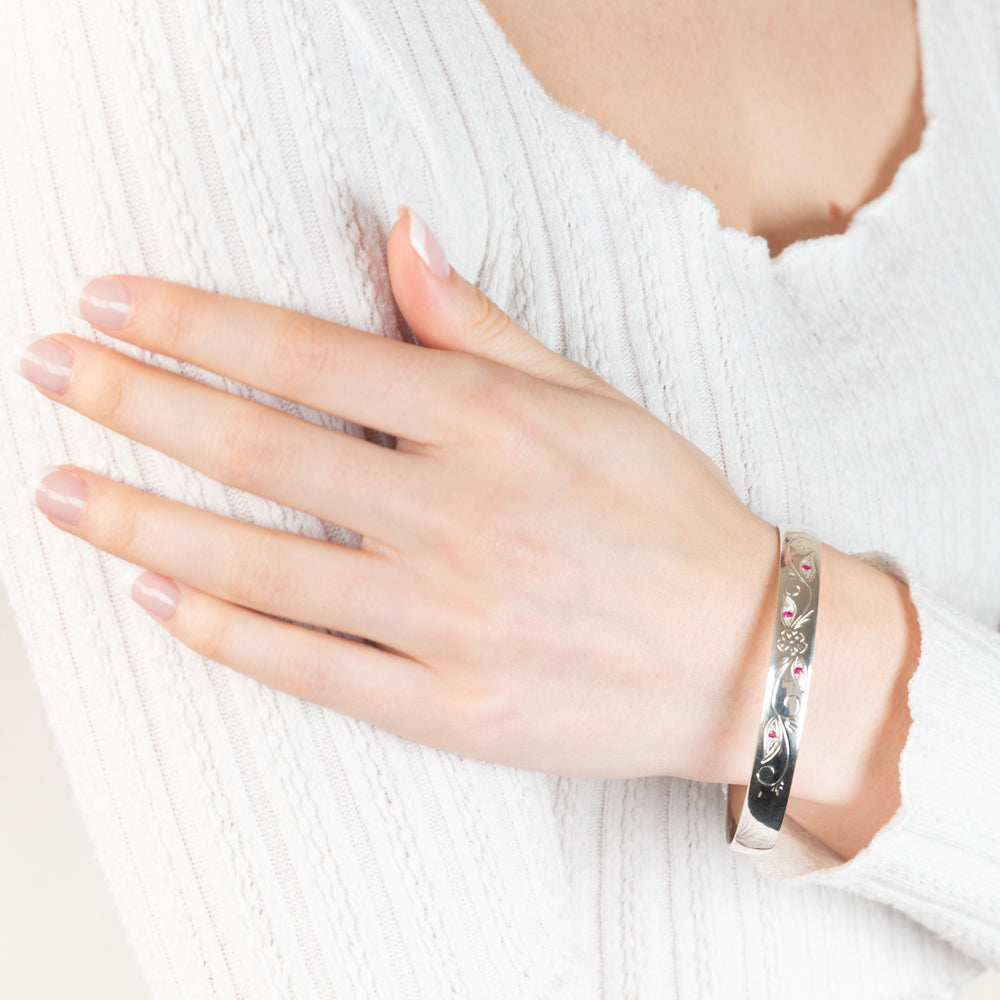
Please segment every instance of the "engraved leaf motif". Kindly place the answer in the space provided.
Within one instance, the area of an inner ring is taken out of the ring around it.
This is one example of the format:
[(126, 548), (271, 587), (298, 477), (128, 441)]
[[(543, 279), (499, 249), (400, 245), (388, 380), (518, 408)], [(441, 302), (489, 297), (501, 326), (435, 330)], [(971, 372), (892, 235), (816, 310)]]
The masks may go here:
[(788, 673), (795, 683), (799, 693), (804, 693), (807, 679), (808, 671), (804, 660), (800, 657), (796, 657), (788, 664)]
[(793, 622), (797, 611), (797, 605), (790, 595), (786, 592), (781, 611), (781, 623), (787, 626)]
[(798, 565), (799, 571), (804, 579), (811, 581), (815, 572), (815, 566), (812, 551), (802, 557)]
[(782, 747), (784, 736), (784, 730), (782, 724), (778, 719), (776, 715), (772, 714), (765, 725), (763, 732), (763, 751), (761, 763), (765, 763), (775, 756)]

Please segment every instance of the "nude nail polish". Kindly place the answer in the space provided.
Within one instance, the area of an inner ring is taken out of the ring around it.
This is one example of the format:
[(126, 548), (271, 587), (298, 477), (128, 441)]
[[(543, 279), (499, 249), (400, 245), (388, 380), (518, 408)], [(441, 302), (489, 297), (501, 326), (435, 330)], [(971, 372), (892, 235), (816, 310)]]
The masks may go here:
[(45, 337), (41, 338), (30, 336), (15, 340), (11, 346), (11, 366), (15, 372), (43, 389), (56, 394), (61, 394), (68, 386), (72, 371), (73, 355), (70, 349), (58, 341)]
[(120, 584), (133, 601), (160, 620), (169, 619), (176, 609), (180, 594), (176, 584), (167, 577), (141, 567), (129, 565), (119, 575)]
[(73, 314), (91, 324), (105, 330), (119, 329), (125, 325), (131, 312), (131, 297), (128, 291), (121, 283), (109, 278), (84, 275), (70, 282), (67, 293), (69, 307)]
[(69, 470), (53, 466), (40, 465), (35, 467), (29, 475), (27, 484), (30, 499), (42, 512), (53, 518), (72, 524), (78, 523), (86, 506), (87, 498), (86, 484), (79, 476)]

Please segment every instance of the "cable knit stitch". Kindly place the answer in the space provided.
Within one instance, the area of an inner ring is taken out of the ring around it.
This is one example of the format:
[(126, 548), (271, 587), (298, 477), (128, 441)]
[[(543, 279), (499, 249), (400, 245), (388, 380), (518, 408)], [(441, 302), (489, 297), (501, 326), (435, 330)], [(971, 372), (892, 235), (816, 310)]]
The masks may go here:
[(13, 1), (0, 5), (0, 90), (3, 320), (9, 338), (67, 329), (214, 386), (388, 445), (392, 438), (107, 338), (69, 316), (64, 291), (74, 274), (119, 271), (162, 277), (325, 316), (383, 336), (412, 339), (393, 302), (383, 250), (400, 200), (425, 216), (456, 266), (545, 344), (588, 366), (710, 454), (748, 505), (771, 522), (804, 521), (830, 542), (908, 580), (921, 625), (921, 659), (908, 688), (913, 723), (900, 762), (902, 807), (868, 847), (847, 863), (788, 819), (773, 854), (753, 860), (724, 845), (724, 788), (666, 777), (610, 781), (538, 774), (444, 753), (273, 690), (191, 653), (110, 584), (116, 560), (47, 524), (24, 498), (25, 472), (36, 462), (74, 462), (132, 485), (239, 519), (353, 545), (353, 532), (223, 485), (49, 401), (4, 368), (0, 373), (2, 572), (72, 787), (153, 997), (605, 998), (944, 998), (1000, 955), (1000, 595), (993, 566), (1000, 549), (1000, 284), (995, 280), (1000, 228), (1000, 10), (995, 0), (918, 0), (927, 130), (884, 194), (856, 213), (846, 234), (797, 242), (772, 259), (765, 241), (724, 226), (707, 195), (658, 175), (624, 140), (546, 94), (479, 0), (279, 0)]

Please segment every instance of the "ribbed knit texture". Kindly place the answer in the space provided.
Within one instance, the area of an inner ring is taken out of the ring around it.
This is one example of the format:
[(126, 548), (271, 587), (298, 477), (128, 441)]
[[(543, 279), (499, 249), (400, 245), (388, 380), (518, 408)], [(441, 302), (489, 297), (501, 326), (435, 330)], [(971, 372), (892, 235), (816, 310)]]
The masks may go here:
[[(789, 821), (772, 856), (757, 862), (726, 847), (722, 787), (673, 779), (583, 780), (512, 769), (440, 752), (270, 689), (190, 652), (116, 589), (116, 560), (53, 527), (28, 504), (24, 479), (32, 464), (72, 462), (151, 492), (240, 519), (352, 545), (351, 532), (220, 484), (48, 400), (3, 366), (0, 378), (2, 572), (74, 792), (154, 998), (754, 998), (944, 998), (1000, 954), (1000, 516), (1000, 14), (996, 0), (919, 0), (927, 132), (885, 193), (856, 214), (846, 234), (797, 243), (772, 260), (765, 241), (722, 226), (707, 196), (659, 176), (625, 142), (545, 94), (478, 0), (161, 0), (8, 0), (0, 5), (0, 299), (6, 338), (70, 330), (172, 370), (343, 430), (345, 424), (190, 366), (112, 341), (71, 317), (64, 296), (72, 276), (117, 271), (155, 276), (305, 311), (387, 336), (410, 338), (391, 296), (384, 243), (401, 200), (427, 218), (455, 266), (545, 344), (585, 364), (707, 451), (751, 508), (772, 522), (806, 522), (837, 548), (894, 559), (911, 582), (922, 631), (922, 658), (908, 690), (914, 723), (901, 759), (902, 809), (867, 849), (846, 865)], [(719, 627), (706, 596), (705, 629)]]

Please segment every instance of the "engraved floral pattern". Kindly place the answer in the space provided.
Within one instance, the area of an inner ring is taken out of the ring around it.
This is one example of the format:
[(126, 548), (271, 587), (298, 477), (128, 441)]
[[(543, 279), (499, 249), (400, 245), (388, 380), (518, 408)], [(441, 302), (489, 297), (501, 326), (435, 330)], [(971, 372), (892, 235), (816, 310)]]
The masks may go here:
[(776, 643), (776, 647), (779, 652), (793, 655), (794, 656), (802, 654), (806, 649), (808, 645), (807, 641), (803, 635), (798, 631), (792, 628), (785, 628), (781, 630)]

